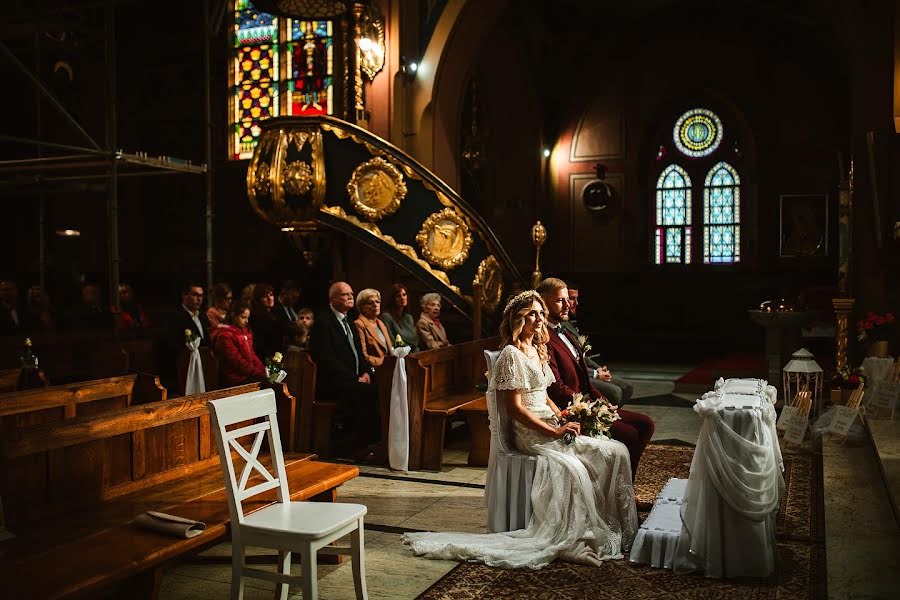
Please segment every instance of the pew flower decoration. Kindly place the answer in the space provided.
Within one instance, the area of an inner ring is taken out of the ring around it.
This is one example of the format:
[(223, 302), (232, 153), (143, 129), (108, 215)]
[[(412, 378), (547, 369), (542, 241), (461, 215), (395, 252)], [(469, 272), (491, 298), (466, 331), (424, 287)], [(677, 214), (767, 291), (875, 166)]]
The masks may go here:
[[(606, 398), (594, 399), (580, 393), (575, 393), (571, 403), (561, 412), (560, 417), (563, 422), (579, 422), (581, 434), (593, 437), (603, 436), (611, 439), (610, 429), (613, 423), (620, 418), (616, 407), (608, 402)], [(576, 435), (568, 433), (563, 436), (563, 441), (567, 444), (574, 443)]]
[(270, 358), (266, 359), (265, 363), (266, 367), (266, 375), (269, 382), (273, 384), (282, 382), (285, 378), (287, 374), (283, 369), (283, 357), (281, 352), (277, 352)]
[(408, 346), (410, 346), (403, 339), (400, 334), (395, 335), (394, 343), (394, 347), (397, 348)]
[(30, 338), (25, 338), (23, 351), (20, 357), (20, 360), (23, 368), (30, 369), (35, 369), (38, 365), (38, 358), (32, 353), (32, 342)]
[(891, 327), (895, 321), (895, 317), (893, 313), (878, 314), (870, 311), (863, 319), (859, 320), (856, 324), (858, 339), (861, 342), (871, 338), (872, 342), (886, 340), (889, 327)]
[(191, 329), (186, 329), (184, 330), (185, 342), (186, 344), (191, 345), (197, 337)]

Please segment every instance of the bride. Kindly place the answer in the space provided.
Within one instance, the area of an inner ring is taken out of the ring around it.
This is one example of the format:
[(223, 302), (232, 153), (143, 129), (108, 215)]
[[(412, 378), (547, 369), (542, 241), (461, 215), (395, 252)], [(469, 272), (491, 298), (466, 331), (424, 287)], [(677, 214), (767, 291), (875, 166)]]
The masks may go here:
[[(630, 547), (638, 526), (631, 476), (629, 453), (624, 445), (616, 441), (579, 435), (578, 423), (560, 423), (559, 410), (547, 396), (546, 389), (554, 380), (547, 361), (546, 307), (537, 292), (527, 291), (511, 299), (504, 310), (500, 332), (502, 350), (491, 375), (487, 393), (495, 393), (513, 419), (514, 438), (518, 451), (539, 456), (531, 493), (532, 517), (526, 529), (503, 533), (479, 534), (453, 533), (408, 533), (402, 538), (415, 553), (429, 558), (474, 561), (505, 568), (529, 567), (537, 570), (557, 559), (595, 565), (605, 560), (621, 558)], [(561, 438), (569, 432), (576, 434), (574, 442), (568, 446)]]

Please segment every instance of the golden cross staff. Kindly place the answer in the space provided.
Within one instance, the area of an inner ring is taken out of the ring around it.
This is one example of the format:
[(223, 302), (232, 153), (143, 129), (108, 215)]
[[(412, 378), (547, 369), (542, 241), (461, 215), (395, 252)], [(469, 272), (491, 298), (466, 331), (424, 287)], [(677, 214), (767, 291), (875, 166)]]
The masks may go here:
[(538, 220), (532, 228), (532, 239), (536, 249), (536, 258), (535, 269), (532, 275), (532, 288), (536, 288), (542, 279), (542, 275), (540, 269), (540, 250), (547, 237), (547, 233), (545, 228), (541, 222)]

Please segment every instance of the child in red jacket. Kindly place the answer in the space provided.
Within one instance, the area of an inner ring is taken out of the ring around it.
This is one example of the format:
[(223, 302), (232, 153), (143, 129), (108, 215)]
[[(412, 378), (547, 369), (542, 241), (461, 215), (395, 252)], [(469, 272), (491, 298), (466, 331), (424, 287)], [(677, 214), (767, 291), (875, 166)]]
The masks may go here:
[(220, 364), (220, 375), (222, 382), (225, 386), (234, 386), (254, 381), (260, 381), (265, 379), (266, 375), (264, 366), (253, 350), (253, 335), (248, 326), (250, 311), (246, 304), (237, 304), (229, 313), (227, 319), (228, 326), (220, 329), (214, 340), (215, 352)]

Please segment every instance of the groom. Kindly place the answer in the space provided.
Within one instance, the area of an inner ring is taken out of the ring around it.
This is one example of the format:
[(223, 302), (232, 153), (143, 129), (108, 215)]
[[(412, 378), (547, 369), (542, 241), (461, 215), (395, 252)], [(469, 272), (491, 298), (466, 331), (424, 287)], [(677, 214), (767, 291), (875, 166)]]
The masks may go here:
[[(550, 366), (556, 381), (547, 388), (548, 397), (562, 410), (572, 401), (573, 394), (580, 393), (596, 398), (604, 397), (600, 391), (591, 385), (589, 374), (584, 355), (577, 341), (561, 324), (568, 320), (569, 310), (567, 284), (558, 278), (548, 278), (540, 283), (536, 290), (542, 297), (547, 307), (547, 314), (549, 339), (547, 346)], [(619, 409), (620, 420), (614, 422), (611, 428), (612, 437), (625, 445), (629, 450), (633, 480), (637, 471), (638, 463), (643, 452), (654, 432), (654, 424), (651, 418), (642, 414)]]

